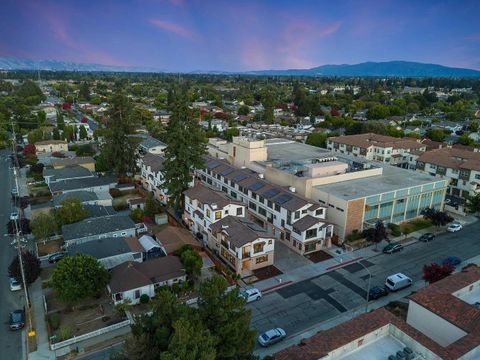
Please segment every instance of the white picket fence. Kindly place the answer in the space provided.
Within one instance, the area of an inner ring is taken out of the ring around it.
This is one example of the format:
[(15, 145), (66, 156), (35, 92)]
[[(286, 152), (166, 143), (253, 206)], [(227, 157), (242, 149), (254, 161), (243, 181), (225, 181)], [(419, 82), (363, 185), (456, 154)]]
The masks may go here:
[(74, 337), (61, 342), (56, 343), (49, 345), (52, 351), (83, 341), (103, 334), (108, 333), (127, 326), (130, 326), (131, 320), (128, 319), (123, 321), (103, 328), (84, 334), (78, 336), (74, 336)]

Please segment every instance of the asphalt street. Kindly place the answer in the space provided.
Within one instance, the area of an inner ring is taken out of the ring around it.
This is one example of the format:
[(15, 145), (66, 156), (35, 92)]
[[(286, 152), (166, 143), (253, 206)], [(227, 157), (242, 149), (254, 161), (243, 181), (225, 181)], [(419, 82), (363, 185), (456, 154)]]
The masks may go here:
[(8, 267), (16, 253), (15, 248), (10, 244), (13, 239), (6, 235), (6, 228), (12, 208), (11, 196), (10, 192), (13, 186), (13, 173), (10, 169), (11, 163), (8, 157), (11, 151), (1, 150), (0, 153), (0, 232), (2, 239), (0, 243), (0, 307), (2, 320), (0, 330), (0, 348), (3, 355), (10, 359), (22, 359), (22, 331), (11, 331), (9, 328), (8, 318), (11, 311), (22, 307), (24, 303), (23, 291), (11, 292), (9, 287), (8, 276)]
[[(369, 274), (361, 265), (353, 264), (279, 289), (263, 296), (261, 300), (246, 305), (252, 309), (253, 319), (252, 325), (259, 333), (274, 327), (281, 327), (286, 330), (288, 336), (293, 336), (318, 323), (329, 320), (341, 314), (354, 309), (364, 309)], [(453, 255), (465, 260), (480, 254), (480, 222), (477, 222), (456, 233), (439, 234), (434, 241), (427, 243), (417, 242), (404, 248), (402, 252), (389, 255), (381, 253), (362, 262), (372, 274), (372, 287), (376, 285), (383, 285), (387, 276), (401, 272), (412, 278), (414, 282), (422, 281), (422, 268), (424, 264), (443, 261), (447, 256)], [(404, 290), (406, 296), (411, 290)], [(362, 255), (361, 251), (355, 255)], [(463, 262), (460, 266), (467, 264)]]

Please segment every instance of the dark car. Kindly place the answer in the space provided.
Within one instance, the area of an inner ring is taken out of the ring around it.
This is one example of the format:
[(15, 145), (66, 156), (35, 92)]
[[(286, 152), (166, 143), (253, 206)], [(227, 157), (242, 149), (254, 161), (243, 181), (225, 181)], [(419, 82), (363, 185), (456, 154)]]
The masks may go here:
[(422, 235), (421, 235), (418, 240), (423, 242), (427, 242), (431, 241), (435, 239), (435, 235), (431, 233), (426, 233)]
[(25, 325), (25, 311), (20, 309), (14, 311), (10, 313), (9, 320), (9, 325), (11, 330), (15, 330), (22, 329)]
[(455, 256), (450, 256), (443, 260), (442, 264), (450, 264), (454, 266), (455, 266), (459, 265), (462, 261), (459, 257)]
[(388, 295), (389, 292), (387, 288), (382, 286), (376, 286), (372, 288), (371, 288), (369, 292), (369, 300), (375, 300), (387, 295)]
[(59, 261), (64, 258), (67, 254), (64, 252), (60, 252), (53, 254), (48, 257), (48, 262), (51, 263), (55, 263)]
[(403, 245), (399, 244), (389, 244), (383, 249), (383, 253), (390, 254), (404, 250), (403, 249)]

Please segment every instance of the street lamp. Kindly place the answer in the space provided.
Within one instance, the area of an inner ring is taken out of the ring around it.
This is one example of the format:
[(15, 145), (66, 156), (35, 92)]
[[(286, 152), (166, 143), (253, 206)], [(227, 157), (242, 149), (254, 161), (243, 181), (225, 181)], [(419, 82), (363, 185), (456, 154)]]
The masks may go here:
[(371, 285), (371, 280), (372, 276), (370, 271), (369, 270), (365, 265), (361, 263), (361, 259), (360, 261), (356, 262), (360, 265), (366, 270), (369, 276), (368, 279), (367, 289), (366, 298), (365, 309), (365, 313), (367, 313), (368, 312), (369, 296)]

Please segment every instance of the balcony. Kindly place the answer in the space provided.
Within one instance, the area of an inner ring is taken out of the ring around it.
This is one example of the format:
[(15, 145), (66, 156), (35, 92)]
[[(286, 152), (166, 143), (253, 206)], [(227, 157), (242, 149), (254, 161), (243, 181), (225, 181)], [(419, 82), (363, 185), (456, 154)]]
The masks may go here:
[(251, 258), (251, 254), (249, 252), (245, 252), (243, 253), (242, 254), (242, 259), (246, 259)]

